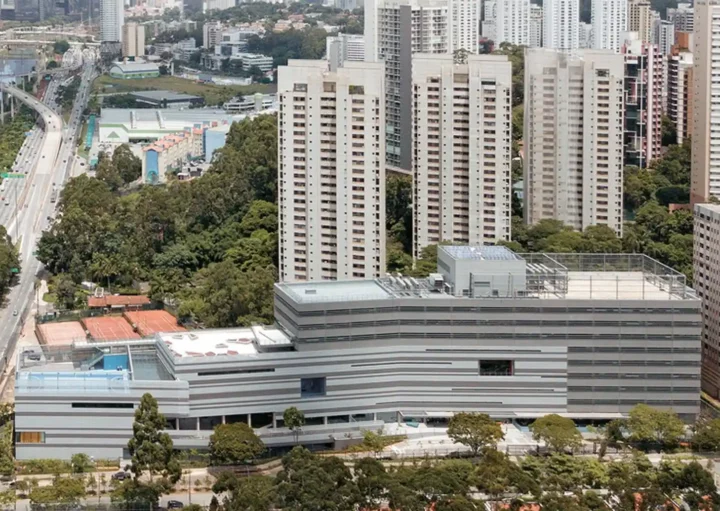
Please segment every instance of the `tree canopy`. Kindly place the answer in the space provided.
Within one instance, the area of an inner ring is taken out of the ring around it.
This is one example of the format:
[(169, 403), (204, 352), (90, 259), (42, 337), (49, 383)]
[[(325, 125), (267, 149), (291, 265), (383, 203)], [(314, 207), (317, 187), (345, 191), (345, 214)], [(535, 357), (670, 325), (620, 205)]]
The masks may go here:
[(530, 429), (533, 434), (533, 438), (538, 441), (543, 441), (551, 449), (557, 452), (560, 452), (578, 447), (582, 441), (582, 437), (575, 425), (572, 419), (560, 416), (556, 414), (550, 414), (539, 418), (530, 425)]
[(447, 432), (448, 436), (454, 441), (465, 445), (470, 448), (473, 455), (477, 455), (481, 449), (494, 446), (505, 437), (500, 425), (486, 414), (476, 413), (457, 413), (450, 419)]
[(210, 437), (209, 446), (211, 463), (215, 465), (234, 465), (247, 463), (254, 459), (264, 451), (265, 447), (263, 443), (250, 426), (244, 423), (234, 423), (230, 424), (222, 424), (216, 427), (213, 433)]
[(70, 180), (62, 192), (58, 205), (59, 213), (38, 244), (38, 257), (56, 277), (66, 275), (64, 295), (67, 302), (74, 303), (68, 279), (77, 286), (83, 281), (92, 280), (113, 288), (128, 288), (138, 281), (149, 281), (152, 299), (176, 302), (183, 318), (210, 327), (225, 327), (272, 322), (272, 291), (277, 272), (277, 213), (276, 198), (277, 168), (277, 129), (275, 116), (259, 116), (231, 126), (226, 145), (216, 153), (215, 163), (204, 176), (188, 182), (172, 182), (164, 186), (144, 186), (130, 193), (119, 193), (119, 189), (139, 175), (139, 163), (128, 149), (120, 146), (111, 158), (103, 159), (97, 173), (100, 179), (83, 175)]

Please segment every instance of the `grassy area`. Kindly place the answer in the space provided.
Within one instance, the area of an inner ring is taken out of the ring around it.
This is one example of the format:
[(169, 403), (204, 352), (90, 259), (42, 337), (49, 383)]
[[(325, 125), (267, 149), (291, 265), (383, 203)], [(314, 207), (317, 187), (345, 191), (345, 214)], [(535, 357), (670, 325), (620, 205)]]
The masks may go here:
[(214, 106), (222, 103), (238, 95), (252, 94), (257, 92), (266, 93), (274, 92), (276, 88), (274, 84), (255, 84), (247, 86), (233, 85), (220, 85), (200, 83), (174, 76), (163, 76), (138, 80), (129, 80), (113, 78), (107, 75), (102, 75), (93, 82), (93, 92), (100, 93), (123, 93), (147, 90), (168, 90), (176, 92), (201, 96), (205, 99), (206, 104)]
[(86, 148), (85, 144), (88, 130), (88, 123), (89, 122), (85, 121), (82, 126), (80, 135), (77, 140), (78, 142), (77, 154), (84, 158), (88, 160), (89, 152)]
[(53, 293), (48, 292), (43, 295), (43, 301), (47, 303), (55, 303), (57, 299), (56, 295)]

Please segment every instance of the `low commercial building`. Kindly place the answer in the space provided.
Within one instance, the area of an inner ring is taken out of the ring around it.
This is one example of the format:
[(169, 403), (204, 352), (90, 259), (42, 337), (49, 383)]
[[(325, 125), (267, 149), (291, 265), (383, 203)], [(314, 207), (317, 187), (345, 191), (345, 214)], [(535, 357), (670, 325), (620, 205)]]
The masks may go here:
[(157, 399), (177, 449), (205, 448), (216, 424), (248, 422), (268, 446), (293, 445), (296, 438), (282, 423), (283, 410), (296, 405), (308, 418), (299, 441), (325, 447), (386, 423), (426, 421), (441, 422), (459, 411), (484, 412), (499, 420), (532, 419), (552, 412), (586, 422), (624, 417), (637, 402), (673, 409), (688, 421), (697, 416), (700, 404), (701, 303), (682, 275), (646, 256), (637, 254), (517, 254), (504, 247), (440, 246), (438, 252), (438, 272), (424, 279), (390, 276), (369, 280), (281, 283), (275, 285), (275, 326), (156, 334), (155, 339), (90, 345), (79, 342), (65, 350), (47, 350), (39, 361), (18, 359), (15, 397), (16, 458), (68, 458), (79, 451), (98, 458), (127, 457), (126, 446), (132, 434), (133, 412), (146, 391)]
[(178, 93), (172, 91), (160, 90), (153, 90), (151, 91), (143, 91), (130, 93), (137, 102), (149, 105), (158, 108), (188, 108), (196, 106), (202, 106), (205, 100), (200, 96)]
[(267, 94), (255, 93), (257, 94), (237, 97), (223, 104), (223, 109), (229, 113), (237, 114), (242, 113), (262, 112), (261, 111), (276, 109), (278, 104), (276, 94)]
[(142, 171), (142, 181), (147, 184), (162, 184), (167, 182), (169, 176), (180, 172), (184, 163), (204, 156), (203, 141), (203, 129), (197, 128), (192, 128), (176, 134), (168, 135), (143, 148)]
[(152, 142), (166, 135), (181, 132), (188, 128), (200, 128), (243, 120), (247, 115), (231, 115), (222, 110), (202, 109), (179, 110), (175, 109), (160, 110), (148, 109), (119, 109), (103, 108), (98, 123), (98, 133), (100, 143)]
[(116, 63), (109, 69), (109, 75), (114, 78), (129, 79), (141, 79), (158, 77), (160, 74), (158, 65), (150, 63)]

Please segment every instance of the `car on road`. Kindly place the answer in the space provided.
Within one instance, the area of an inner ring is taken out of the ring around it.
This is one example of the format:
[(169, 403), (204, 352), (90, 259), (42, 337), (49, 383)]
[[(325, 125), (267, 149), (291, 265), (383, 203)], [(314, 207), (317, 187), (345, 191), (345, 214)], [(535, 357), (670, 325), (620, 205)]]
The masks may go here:
[(129, 474), (124, 471), (120, 471), (115, 473), (110, 477), (114, 480), (123, 481), (128, 478), (129, 478)]
[(17, 316), (18, 315), (18, 311), (17, 310), (13, 310), (13, 316)]
[(184, 507), (184, 505), (181, 501), (175, 500), (169, 500), (167, 503), (167, 509), (180, 509)]

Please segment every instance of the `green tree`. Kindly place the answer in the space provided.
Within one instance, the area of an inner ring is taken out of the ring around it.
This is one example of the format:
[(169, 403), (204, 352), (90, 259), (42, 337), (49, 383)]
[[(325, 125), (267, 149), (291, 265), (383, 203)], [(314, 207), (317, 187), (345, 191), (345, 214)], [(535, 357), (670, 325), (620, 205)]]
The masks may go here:
[(68, 41), (64, 40), (60, 40), (53, 43), (53, 50), (55, 54), (57, 54), (61, 55), (65, 53), (70, 49), (70, 45)]
[(677, 414), (670, 410), (661, 410), (642, 403), (637, 405), (630, 410), (627, 422), (631, 441), (641, 443), (657, 443), (664, 447), (672, 447), (677, 445), (685, 433), (685, 428), (684, 424)]
[(114, 150), (112, 157), (112, 165), (117, 172), (123, 184), (131, 183), (141, 177), (142, 169), (142, 161), (133, 153), (128, 144), (122, 144)]
[(143, 473), (147, 472), (151, 477), (156, 474), (161, 474), (174, 484), (180, 478), (181, 472), (178, 462), (174, 459), (173, 448), (173, 443), (169, 435), (164, 432), (166, 425), (165, 417), (159, 412), (157, 400), (151, 394), (147, 393), (142, 396), (140, 403), (135, 412), (133, 427), (133, 436), (128, 443), (128, 448), (131, 458), (131, 470), (134, 475), (134, 480), (139, 481)]
[(218, 494), (227, 492), (222, 509), (229, 511), (269, 511), (274, 509), (275, 489), (273, 477), (255, 475), (247, 477), (237, 477), (233, 472), (221, 472), (212, 488), (213, 492)]
[(7, 422), (2, 426), (2, 430), (0, 430), (0, 475), (7, 476), (13, 475), (15, 471), (15, 466), (13, 452), (14, 445), (13, 438), (13, 426), (12, 422)]
[(283, 468), (277, 476), (276, 492), (279, 506), (285, 511), (343, 511), (354, 508), (360, 501), (359, 491), (349, 470), (339, 458), (331, 457), (318, 458), (302, 447), (296, 447), (283, 458)]
[(213, 465), (236, 465), (250, 462), (262, 453), (265, 449), (264, 444), (249, 426), (243, 423), (234, 423), (232, 424), (223, 424), (216, 427), (209, 440), (210, 460)]
[(68, 310), (74, 310), (76, 303), (76, 294), (77, 286), (69, 276), (65, 274), (59, 274), (54, 282), (54, 286), (58, 304)]
[(533, 438), (537, 441), (543, 441), (552, 450), (556, 452), (561, 452), (570, 449), (575, 449), (581, 446), (582, 442), (582, 437), (580, 433), (577, 429), (574, 422), (569, 418), (562, 417), (556, 414), (550, 414), (539, 418), (530, 425), (530, 429), (533, 434)]
[(56, 504), (77, 505), (81, 498), (85, 497), (85, 483), (83, 478), (75, 477), (68, 477), (56, 476), (53, 480), (51, 486), (34, 486), (30, 492), (29, 498), (33, 504)]
[(355, 462), (354, 469), (354, 473), (361, 501), (361, 508), (370, 509), (378, 509), (385, 499), (387, 492), (387, 488), (390, 483), (390, 477), (387, 473), (383, 464), (375, 458), (363, 458)]
[(72, 455), (71, 460), (72, 469), (74, 473), (83, 473), (91, 471), (94, 467), (94, 465), (91, 461), (90, 457), (86, 454), (82, 453), (77, 453)]
[(662, 146), (669, 146), (677, 143), (677, 131), (675, 125), (671, 119), (667, 115), (663, 115), (661, 122), (661, 140)]
[(702, 418), (694, 425), (694, 433), (692, 439), (692, 445), (695, 450), (700, 451), (709, 451), (713, 452), (720, 451), (720, 419), (714, 419)]
[(481, 449), (495, 446), (498, 442), (504, 438), (504, 434), (500, 425), (486, 414), (478, 413), (466, 413), (457, 413), (450, 419), (447, 432), (448, 436), (455, 442), (460, 443), (469, 447), (473, 455), (477, 455)]
[(297, 408), (293, 406), (286, 409), (283, 414), (283, 419), (285, 427), (286, 427), (292, 431), (295, 437), (295, 441), (297, 444), (298, 440), (299, 431), (305, 423), (305, 417), (304, 413)]

